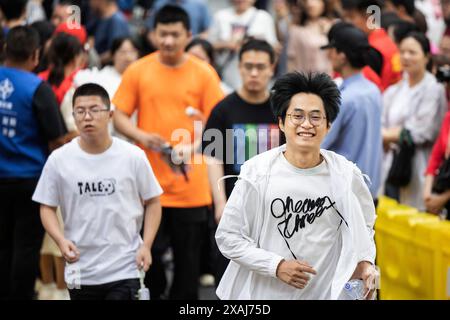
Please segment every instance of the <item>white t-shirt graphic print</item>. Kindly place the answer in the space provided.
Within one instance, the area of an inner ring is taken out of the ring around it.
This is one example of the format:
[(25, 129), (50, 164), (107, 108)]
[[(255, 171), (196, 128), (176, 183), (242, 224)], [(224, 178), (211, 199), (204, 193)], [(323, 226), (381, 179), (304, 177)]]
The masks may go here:
[[(331, 287), (342, 246), (341, 232), (340, 228), (345, 227), (344, 223), (335, 207), (334, 199), (331, 198), (330, 175), (327, 163), (324, 161), (316, 167), (308, 169), (300, 169), (290, 164), (282, 153), (275, 161), (270, 173), (270, 177), (265, 200), (266, 214), (261, 232), (265, 235), (260, 239), (260, 246), (268, 251), (276, 253), (288, 260), (294, 259), (294, 255), (298, 260), (307, 262), (317, 271), (317, 275), (308, 274), (310, 279), (305, 289), (298, 289), (286, 284), (277, 278), (261, 277), (260, 281), (254, 281), (254, 287), (270, 285), (266, 281), (271, 282), (270, 287), (277, 287), (278, 296), (268, 297), (261, 297), (261, 299), (330, 299)], [(264, 292), (263, 288), (254, 288), (258, 292)]]
[(76, 264), (80, 274), (81, 285), (97, 285), (125, 279), (137, 278), (136, 253), (142, 242), (140, 235), (144, 214), (143, 201), (160, 195), (162, 190), (143, 151), (130, 143), (114, 138), (111, 147), (101, 154), (88, 154), (79, 147), (78, 137), (51, 154), (44, 168), (33, 197), (34, 201), (51, 206), (60, 206), (64, 224), (64, 233), (66, 238), (74, 242), (80, 251), (80, 259)]

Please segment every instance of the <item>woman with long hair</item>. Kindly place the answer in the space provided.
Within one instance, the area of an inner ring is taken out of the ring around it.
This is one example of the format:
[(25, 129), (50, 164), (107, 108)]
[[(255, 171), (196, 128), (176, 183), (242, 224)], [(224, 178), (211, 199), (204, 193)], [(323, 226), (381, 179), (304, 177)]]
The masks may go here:
[(332, 4), (329, 0), (307, 0), (300, 2), (301, 9), (299, 25), (291, 25), (289, 32), (289, 36), (287, 52), (288, 60), (287, 68), (289, 72), (293, 71), (314, 72), (324, 72), (331, 74), (332, 71), (331, 64), (323, 50), (320, 50), (320, 47), (328, 43), (327, 35), (332, 24), (332, 20), (334, 16)]
[(79, 40), (74, 36), (64, 33), (58, 33), (53, 38), (48, 51), (48, 60), (49, 68), (37, 75), (46, 81), (51, 85), (59, 104), (61, 104), (65, 94), (72, 86), (73, 80), (76, 74), (81, 68), (83, 61), (83, 48)]
[(430, 55), (430, 44), (426, 36), (419, 32), (410, 32), (399, 43), (401, 65), (404, 71), (402, 80), (396, 84), (389, 87), (384, 93), (383, 99), (384, 105), (382, 124), (383, 124), (383, 140), (385, 155), (382, 181), (386, 180), (393, 158), (393, 150), (399, 147), (400, 137), (405, 134), (405, 130), (409, 131), (412, 141), (415, 146), (415, 152), (411, 160), (412, 170), (410, 182), (405, 186), (399, 188), (399, 198), (400, 202), (417, 208), (421, 210), (425, 209), (422, 195), (425, 181), (424, 174), (433, 143), (438, 135), (440, 125), (443, 119), (447, 106), (444, 88), (428, 70), (431, 66)]

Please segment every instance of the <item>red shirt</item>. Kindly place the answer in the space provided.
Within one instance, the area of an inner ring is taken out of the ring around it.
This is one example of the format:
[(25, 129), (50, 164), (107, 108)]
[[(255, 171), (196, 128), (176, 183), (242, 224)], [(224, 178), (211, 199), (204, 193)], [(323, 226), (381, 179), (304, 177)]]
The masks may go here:
[[(59, 86), (56, 86), (52, 84), (51, 86), (56, 97), (59, 105), (61, 105), (62, 102), (64, 97), (68, 90), (72, 87), (74, 78), (78, 70), (76, 70), (62, 81)], [(48, 82), (49, 75), (50, 73), (50, 69), (48, 69), (38, 74), (39, 77), (43, 80)]]
[[(382, 54), (383, 58), (383, 63), (381, 75), (380, 79), (381, 83), (379, 86), (380, 90), (383, 91), (389, 86), (395, 83), (401, 79), (401, 69), (399, 52), (397, 47), (390, 37), (388, 35), (385, 30), (380, 28), (373, 31), (368, 35), (368, 40), (370, 45), (376, 49)], [(372, 80), (373, 76), (369, 75), (370, 71), (367, 67), (363, 69), (363, 73), (368, 79)]]
[(428, 162), (428, 166), (426, 170), (426, 175), (431, 175), (435, 176), (445, 157), (445, 153), (449, 137), (450, 121), (450, 111), (447, 111), (443, 121), (439, 135), (434, 145)]

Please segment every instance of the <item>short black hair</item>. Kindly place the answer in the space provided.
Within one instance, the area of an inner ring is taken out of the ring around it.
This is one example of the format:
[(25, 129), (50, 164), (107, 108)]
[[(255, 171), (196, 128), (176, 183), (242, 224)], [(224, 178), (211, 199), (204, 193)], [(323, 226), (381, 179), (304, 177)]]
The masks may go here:
[(24, 14), (28, 0), (0, 0), (0, 8), (6, 20), (11, 20), (18, 19)]
[(6, 48), (5, 53), (6, 59), (17, 62), (25, 62), (39, 49), (40, 45), (40, 40), (38, 32), (33, 28), (29, 26), (18, 26), (9, 30), (6, 39)]
[(397, 8), (398, 8), (401, 6), (403, 6), (408, 14), (408, 15), (413, 16), (413, 15), (415, 11), (415, 5), (414, 0), (390, 0), (391, 3)]
[(341, 4), (343, 9), (346, 10), (356, 10), (362, 12), (367, 13), (367, 8), (374, 5), (383, 8), (384, 4), (384, 0), (341, 0)]
[(248, 51), (260, 51), (265, 52), (269, 55), (271, 64), (275, 63), (275, 55), (273, 47), (266, 41), (265, 40), (255, 39), (248, 39), (242, 46), (239, 52), (239, 61), (241, 61), (242, 57), (243, 54)]
[(190, 24), (190, 19), (188, 14), (181, 6), (168, 4), (164, 6), (158, 10), (155, 16), (153, 28), (155, 29), (158, 23), (163, 24), (169, 24), (174, 23), (181, 22), (184, 27), (189, 32), (191, 27)]
[(185, 51), (187, 52), (192, 48), (198, 45), (202, 47), (202, 48), (206, 53), (210, 61), (210, 65), (214, 65), (214, 49), (212, 45), (209, 41), (199, 37), (196, 37), (186, 46)]
[(284, 75), (277, 79), (271, 90), (271, 109), (276, 118), (282, 118), (283, 122), (284, 122), (289, 105), (293, 96), (299, 93), (308, 93), (317, 95), (322, 99), (326, 114), (328, 124), (333, 122), (336, 118), (338, 113), (341, 100), (340, 91), (335, 83), (327, 73), (316, 73), (310, 72), (306, 73), (292, 72)]
[(72, 106), (74, 106), (75, 102), (76, 99), (81, 96), (98, 96), (100, 97), (107, 108), (109, 111), (111, 103), (109, 96), (107, 91), (101, 86), (97, 84), (93, 83), (86, 83), (77, 88), (74, 93), (72, 100)]

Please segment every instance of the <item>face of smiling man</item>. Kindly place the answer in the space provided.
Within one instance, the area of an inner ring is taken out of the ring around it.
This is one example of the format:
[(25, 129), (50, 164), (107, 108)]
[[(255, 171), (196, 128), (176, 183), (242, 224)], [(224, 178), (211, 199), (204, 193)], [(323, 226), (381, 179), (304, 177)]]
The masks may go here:
[(286, 143), (301, 151), (318, 151), (322, 142), (329, 130), (326, 114), (322, 99), (318, 95), (307, 93), (298, 93), (292, 97), (284, 121), (280, 117), (279, 122), (280, 129), (285, 133), (286, 139)]

